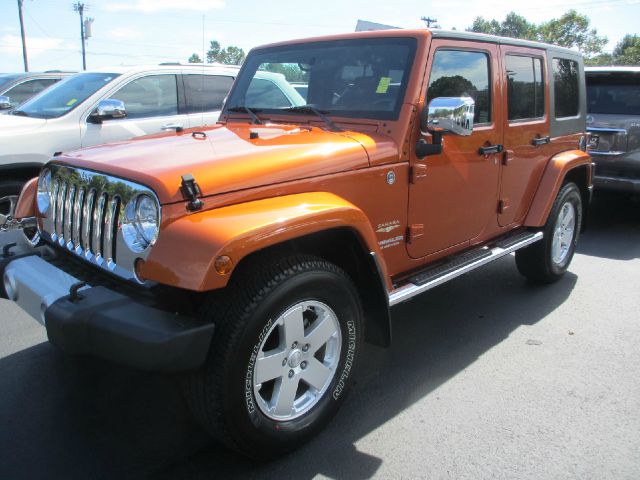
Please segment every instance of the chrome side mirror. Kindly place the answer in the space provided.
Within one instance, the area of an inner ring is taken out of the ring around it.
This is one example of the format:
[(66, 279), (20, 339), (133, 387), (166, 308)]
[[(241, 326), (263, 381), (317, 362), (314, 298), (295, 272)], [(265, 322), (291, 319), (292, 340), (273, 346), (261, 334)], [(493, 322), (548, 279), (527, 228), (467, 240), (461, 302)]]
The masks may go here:
[(0, 96), (0, 110), (4, 110), (11, 109), (12, 107), (10, 99), (8, 96)]
[(117, 119), (126, 117), (126, 110), (124, 102), (116, 99), (106, 99), (100, 101), (94, 111), (90, 116), (93, 121), (100, 123), (104, 120)]
[(443, 133), (448, 132), (463, 136), (469, 136), (473, 132), (475, 101), (470, 97), (439, 97), (432, 100), (428, 105), (426, 117), (423, 121), (423, 126), (425, 130), (442, 132)]

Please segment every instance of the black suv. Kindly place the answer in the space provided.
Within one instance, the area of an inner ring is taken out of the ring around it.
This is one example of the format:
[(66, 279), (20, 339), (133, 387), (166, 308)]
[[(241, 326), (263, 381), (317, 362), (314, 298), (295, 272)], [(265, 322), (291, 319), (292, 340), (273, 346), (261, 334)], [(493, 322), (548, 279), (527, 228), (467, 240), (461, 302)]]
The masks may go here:
[(594, 186), (598, 190), (610, 190), (628, 193), (640, 193), (640, 67), (591, 67), (585, 69), (587, 88), (587, 129), (590, 133), (589, 152), (596, 164)]

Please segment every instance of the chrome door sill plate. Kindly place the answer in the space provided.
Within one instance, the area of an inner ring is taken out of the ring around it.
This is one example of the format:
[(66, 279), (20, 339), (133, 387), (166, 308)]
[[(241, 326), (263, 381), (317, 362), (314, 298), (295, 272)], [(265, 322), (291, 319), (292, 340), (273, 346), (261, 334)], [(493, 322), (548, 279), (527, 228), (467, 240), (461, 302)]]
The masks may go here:
[(452, 257), (446, 262), (427, 269), (415, 275), (409, 279), (408, 283), (392, 291), (389, 295), (389, 305), (392, 306), (408, 300), (415, 296), (484, 265), (536, 242), (543, 238), (543, 232), (527, 232), (511, 235), (488, 247), (483, 247), (462, 253)]

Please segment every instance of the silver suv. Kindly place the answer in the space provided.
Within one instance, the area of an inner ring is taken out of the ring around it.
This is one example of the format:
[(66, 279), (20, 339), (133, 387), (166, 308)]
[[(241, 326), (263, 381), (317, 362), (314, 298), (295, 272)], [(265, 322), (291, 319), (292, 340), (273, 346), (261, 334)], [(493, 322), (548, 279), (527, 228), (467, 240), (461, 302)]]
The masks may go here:
[(591, 67), (585, 69), (587, 88), (587, 129), (590, 133), (589, 152), (596, 164), (594, 186), (598, 190), (610, 190), (628, 193), (640, 193), (640, 67)]

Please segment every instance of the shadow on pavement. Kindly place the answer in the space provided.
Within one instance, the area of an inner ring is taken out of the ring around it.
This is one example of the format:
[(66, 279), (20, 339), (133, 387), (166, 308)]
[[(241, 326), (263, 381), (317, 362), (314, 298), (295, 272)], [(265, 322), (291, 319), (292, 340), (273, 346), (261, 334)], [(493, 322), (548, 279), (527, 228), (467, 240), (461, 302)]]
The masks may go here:
[[(243, 477), (278, 478), (311, 478), (319, 474), (332, 478), (367, 478), (374, 475), (384, 460), (356, 450), (356, 442), (393, 418), (467, 367), (520, 326), (535, 324), (566, 301), (578, 278), (569, 272), (559, 283), (545, 287), (529, 287), (516, 271), (513, 258), (507, 257), (485, 268), (442, 286), (413, 301), (393, 308), (394, 342), (390, 349), (365, 348), (354, 388), (337, 417), (321, 435), (293, 454), (268, 464), (257, 464), (224, 449), (210, 440), (192, 418), (182, 398), (175, 378), (143, 373), (115, 366), (95, 359), (66, 357), (45, 342), (0, 360), (0, 478), (178, 478), (183, 479)], [(430, 428), (427, 414), (424, 429)]]
[(588, 228), (579, 241), (577, 252), (585, 255), (618, 260), (628, 260), (640, 258), (640, 198), (617, 194), (596, 192), (591, 206), (589, 223)]

